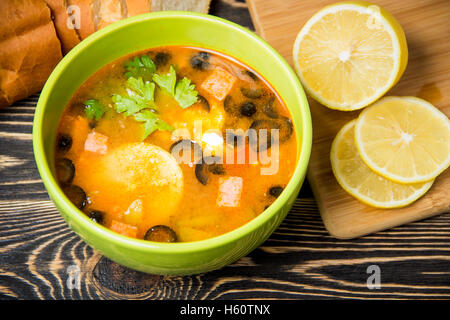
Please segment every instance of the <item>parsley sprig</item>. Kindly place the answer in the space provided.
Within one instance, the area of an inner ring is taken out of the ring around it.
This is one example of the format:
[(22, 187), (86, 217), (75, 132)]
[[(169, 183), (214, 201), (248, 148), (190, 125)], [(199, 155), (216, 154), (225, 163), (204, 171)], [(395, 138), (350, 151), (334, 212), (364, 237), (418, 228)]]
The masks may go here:
[(115, 108), (118, 113), (122, 113), (126, 116), (134, 116), (136, 121), (143, 122), (144, 126), (144, 134), (141, 140), (144, 140), (152, 133), (157, 130), (166, 130), (171, 131), (175, 129), (163, 120), (158, 118), (157, 109), (154, 100), (155, 83), (147, 81), (145, 83), (141, 77), (137, 78), (131, 77), (127, 81), (127, 90), (128, 96), (126, 96), (115, 94), (112, 98)]
[(84, 105), (85, 109), (84, 110), (86, 115), (89, 120), (94, 120), (94, 118), (97, 122), (103, 115), (106, 111), (107, 110), (105, 106), (97, 100), (93, 99), (90, 99), (86, 101), (85, 100)]
[(159, 87), (163, 89), (178, 102), (179, 105), (184, 109), (189, 107), (197, 101), (198, 92), (195, 89), (195, 85), (193, 85), (189, 79), (185, 77), (181, 80), (177, 81), (175, 70), (171, 64), (168, 74), (164, 75), (154, 74), (153, 79)]
[[(142, 140), (144, 140), (156, 130), (164, 130), (171, 131), (175, 129), (172, 126), (158, 117), (158, 109), (155, 103), (155, 91), (156, 85), (176, 100), (181, 108), (185, 109), (197, 102), (198, 93), (195, 89), (195, 85), (190, 83), (192, 81), (185, 77), (178, 81), (175, 69), (171, 64), (168, 74), (157, 74), (155, 65), (149, 56), (144, 55), (127, 61), (124, 64), (126, 80), (126, 94), (113, 94), (112, 97), (113, 106), (116, 111), (128, 117), (133, 116), (136, 121), (143, 123), (144, 133)], [(98, 101), (99, 100), (92, 99), (85, 101), (85, 113), (88, 118), (98, 120), (104, 115), (108, 108)]]
[(151, 80), (153, 75), (156, 71), (156, 67), (153, 61), (152, 61), (148, 55), (144, 55), (140, 57), (136, 57), (131, 60), (127, 60), (124, 65), (125, 69), (126, 69), (125, 76), (128, 78), (132, 77), (137, 78), (141, 77), (145, 80)]

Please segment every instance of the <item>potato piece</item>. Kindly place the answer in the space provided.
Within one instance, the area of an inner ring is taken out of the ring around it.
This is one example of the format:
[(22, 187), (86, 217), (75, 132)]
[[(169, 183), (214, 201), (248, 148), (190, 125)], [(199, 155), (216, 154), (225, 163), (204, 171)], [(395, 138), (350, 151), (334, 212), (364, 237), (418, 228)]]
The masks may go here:
[[(75, 158), (79, 156), (83, 152), (85, 144), (85, 141), (90, 131), (89, 122), (85, 117), (80, 116), (76, 116), (76, 118), (70, 117), (65, 117), (61, 123), (61, 127), (69, 127), (70, 129), (69, 134), (72, 138), (73, 142), (69, 154), (70, 157)], [(71, 125), (69, 124), (71, 121)]]
[(128, 208), (124, 213), (123, 218), (125, 222), (133, 225), (137, 225), (141, 223), (143, 218), (143, 212), (144, 210), (143, 205), (143, 201), (140, 199), (136, 199), (138, 200), (133, 201)]
[(217, 100), (222, 101), (228, 94), (232, 88), (237, 78), (224, 69), (220, 67), (216, 67), (213, 71), (201, 84), (201, 88), (209, 93), (217, 99)]

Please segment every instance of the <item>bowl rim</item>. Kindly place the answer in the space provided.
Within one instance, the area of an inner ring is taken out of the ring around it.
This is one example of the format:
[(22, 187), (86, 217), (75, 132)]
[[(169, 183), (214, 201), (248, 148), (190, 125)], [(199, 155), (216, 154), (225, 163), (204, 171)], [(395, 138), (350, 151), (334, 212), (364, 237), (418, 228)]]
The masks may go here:
[[(130, 249), (156, 253), (189, 253), (200, 251), (209, 250), (233, 243), (257, 230), (280, 212), (284, 205), (295, 191), (297, 182), (305, 178), (312, 145), (312, 124), (309, 106), (305, 93), (296, 74), (283, 57), (264, 40), (248, 29), (225, 19), (206, 14), (183, 11), (163, 11), (149, 13), (121, 20), (94, 33), (81, 42), (62, 59), (50, 75), (40, 95), (35, 112), (32, 137), (34, 154), (39, 173), (50, 197), (57, 206), (60, 214), (67, 220), (61, 211), (82, 228), (96, 234), (100, 238)], [(48, 102), (48, 97), (55, 88), (56, 82), (59, 76), (67, 68), (67, 62), (77, 56), (85, 48), (93, 44), (99, 39), (119, 29), (135, 23), (140, 23), (146, 20), (165, 19), (174, 18), (201, 20), (206, 20), (213, 24), (220, 24), (253, 39), (262, 44), (265, 49), (269, 51), (280, 67), (284, 68), (289, 77), (286, 81), (292, 81), (300, 101), (302, 128), (295, 128), (300, 131), (301, 140), (297, 142), (297, 146), (301, 148), (294, 173), (280, 196), (263, 212), (245, 224), (233, 230), (218, 236), (198, 241), (173, 243), (161, 243), (132, 238), (121, 235), (103, 226), (94, 223), (82, 212), (73, 205), (64, 194), (54, 178), (44, 151), (44, 138), (42, 132), (45, 109)]]

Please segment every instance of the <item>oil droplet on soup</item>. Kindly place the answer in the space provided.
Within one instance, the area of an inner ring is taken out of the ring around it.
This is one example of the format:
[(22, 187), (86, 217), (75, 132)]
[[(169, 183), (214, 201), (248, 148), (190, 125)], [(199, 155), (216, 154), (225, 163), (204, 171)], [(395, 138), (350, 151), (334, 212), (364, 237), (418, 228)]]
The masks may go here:
[[(172, 242), (195, 241), (214, 237), (240, 227), (264, 211), (281, 194), (295, 170), (298, 152), (292, 120), (287, 108), (272, 87), (255, 71), (238, 61), (221, 53), (198, 48), (175, 46), (167, 46), (129, 55), (111, 63), (95, 73), (77, 90), (63, 112), (59, 125), (55, 145), (55, 161), (57, 165), (59, 182), (63, 191), (95, 223), (99, 223), (123, 235), (151, 241)], [(253, 128), (256, 133), (254, 137), (251, 132)], [(261, 136), (260, 129), (267, 134)]]

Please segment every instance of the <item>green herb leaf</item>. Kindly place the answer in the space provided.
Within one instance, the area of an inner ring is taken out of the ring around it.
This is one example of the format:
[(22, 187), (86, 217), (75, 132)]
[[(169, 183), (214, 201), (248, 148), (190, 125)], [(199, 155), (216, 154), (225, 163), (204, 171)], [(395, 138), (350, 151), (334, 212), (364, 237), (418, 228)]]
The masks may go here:
[(154, 97), (155, 83), (151, 82), (148, 81), (144, 83), (143, 79), (140, 77), (137, 79), (133, 77), (130, 77), (127, 81), (127, 83), (130, 89), (131, 89), (140, 95), (146, 102), (150, 103), (150, 102), (154, 103)]
[(112, 100), (114, 103), (115, 108), (118, 113), (123, 113), (127, 116), (129, 116), (144, 109), (148, 107), (146, 103), (142, 100), (135, 96), (131, 97), (126, 97), (119, 95), (115, 94), (117, 95), (113, 95)]
[(116, 111), (119, 113), (123, 113), (127, 116), (132, 115), (144, 109), (149, 108), (154, 108), (154, 96), (155, 84), (151, 82), (144, 82), (140, 76), (138, 79), (131, 77), (127, 81), (128, 89), (127, 87), (128, 97), (119, 95), (117, 94), (112, 97)]
[(157, 83), (159, 87), (163, 89), (176, 100), (183, 109), (189, 107), (197, 101), (197, 97), (198, 93), (195, 89), (195, 85), (191, 84), (191, 81), (186, 77), (179, 81), (176, 80), (176, 73), (174, 68), (170, 65), (169, 73), (165, 75), (153, 74), (153, 80)]
[(195, 89), (195, 85), (190, 85), (191, 81), (187, 78), (183, 78), (183, 79), (177, 82), (175, 89), (175, 99), (183, 109), (184, 109), (190, 106), (196, 102), (198, 93)]
[(85, 108), (84, 110), (86, 115), (89, 120), (94, 120), (92, 119), (98, 120), (101, 118), (106, 111), (106, 107), (97, 100), (93, 99), (88, 99), (90, 100), (85, 101), (84, 106), (85, 104)]
[(156, 71), (156, 67), (154, 63), (149, 56), (145, 55), (139, 57), (135, 57), (134, 59), (126, 61), (124, 65), (126, 70), (125, 75), (127, 78), (134, 77), (136, 78), (141, 77), (147, 80), (151, 80), (153, 75)]
[(143, 110), (140, 112), (135, 114), (134, 116), (136, 121), (143, 122), (144, 122), (144, 134), (142, 140), (144, 140), (151, 134), (155, 131), (158, 130), (162, 130), (171, 131), (175, 129), (163, 120), (159, 119), (155, 113), (149, 110)]
[(174, 96), (175, 92), (176, 78), (176, 74), (175, 70), (171, 64), (169, 71), (169, 73), (165, 75), (154, 74), (153, 77), (153, 81), (157, 83), (159, 87), (163, 88), (164, 90), (172, 96)]

